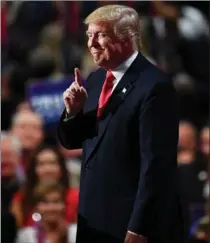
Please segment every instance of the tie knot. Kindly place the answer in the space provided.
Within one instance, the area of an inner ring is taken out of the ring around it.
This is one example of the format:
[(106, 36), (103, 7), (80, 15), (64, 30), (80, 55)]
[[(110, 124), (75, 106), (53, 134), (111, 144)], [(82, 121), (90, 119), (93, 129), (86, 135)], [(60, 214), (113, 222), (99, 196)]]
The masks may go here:
[(108, 71), (106, 75), (106, 79), (110, 82), (114, 81), (115, 78), (111, 71)]

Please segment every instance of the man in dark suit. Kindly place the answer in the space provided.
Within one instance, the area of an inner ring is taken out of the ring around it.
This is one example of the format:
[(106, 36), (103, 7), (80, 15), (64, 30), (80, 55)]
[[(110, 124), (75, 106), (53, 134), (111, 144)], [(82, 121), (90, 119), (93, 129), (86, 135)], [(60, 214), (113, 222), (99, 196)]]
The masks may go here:
[(75, 81), (64, 93), (64, 103), (66, 108), (61, 117), (58, 129), (58, 136), (62, 145), (68, 149), (83, 148), (83, 159), (81, 171), (79, 211), (78, 222), (77, 243), (181, 243), (183, 238), (183, 229), (177, 170), (177, 160), (178, 120), (176, 94), (170, 79), (160, 70), (144, 58), (139, 51), (140, 31), (138, 14), (131, 8), (118, 5), (109, 5), (98, 9), (88, 16), (85, 22), (88, 26), (87, 34), (88, 38), (88, 47), (95, 62), (101, 67), (88, 77), (86, 90), (82, 85), (79, 70), (75, 69)]

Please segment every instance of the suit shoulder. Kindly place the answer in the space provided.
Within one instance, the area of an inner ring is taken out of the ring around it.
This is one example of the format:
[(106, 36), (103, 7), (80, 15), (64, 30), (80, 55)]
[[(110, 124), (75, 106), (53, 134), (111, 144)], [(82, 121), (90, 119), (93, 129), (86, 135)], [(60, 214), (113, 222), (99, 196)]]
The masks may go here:
[(148, 78), (150, 81), (149, 83), (153, 84), (158, 83), (167, 82), (172, 83), (172, 78), (165, 72), (155, 65), (150, 62), (149, 63), (147, 67), (143, 72), (145, 76), (148, 76)]
[(175, 90), (173, 84), (172, 77), (157, 67), (153, 64), (149, 62), (146, 69), (139, 75), (138, 82), (137, 82), (139, 87), (145, 91), (145, 93), (150, 93), (150, 91), (157, 87), (171, 87), (169, 88)]

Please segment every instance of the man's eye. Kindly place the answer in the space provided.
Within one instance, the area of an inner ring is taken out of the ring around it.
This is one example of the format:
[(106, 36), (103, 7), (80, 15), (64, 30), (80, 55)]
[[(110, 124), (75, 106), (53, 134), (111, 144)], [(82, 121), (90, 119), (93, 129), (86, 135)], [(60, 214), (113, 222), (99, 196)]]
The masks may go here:
[(101, 37), (105, 37), (108, 36), (104, 33), (99, 33), (98, 36)]

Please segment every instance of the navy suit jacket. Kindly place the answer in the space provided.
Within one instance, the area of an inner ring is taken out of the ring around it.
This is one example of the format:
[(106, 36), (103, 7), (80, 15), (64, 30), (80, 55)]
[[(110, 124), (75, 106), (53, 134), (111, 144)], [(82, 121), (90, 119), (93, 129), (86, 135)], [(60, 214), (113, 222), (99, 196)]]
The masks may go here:
[[(140, 52), (114, 90), (107, 104), (102, 117), (98, 120), (96, 116), (99, 97), (106, 74), (106, 70), (100, 69), (90, 74), (87, 80), (87, 87), (88, 97), (83, 110), (74, 118), (65, 119), (65, 113), (62, 114), (58, 128), (58, 136), (61, 143), (67, 149), (83, 148), (83, 159), (81, 171), (80, 191), (79, 214), (87, 220), (87, 225), (97, 230), (114, 236), (120, 239), (124, 238), (127, 230), (146, 236), (150, 242), (173, 243), (182, 243), (183, 225), (179, 190), (177, 162), (178, 118), (177, 97), (171, 81), (167, 75), (148, 61)], [(77, 226), (80, 228), (80, 221)]]

